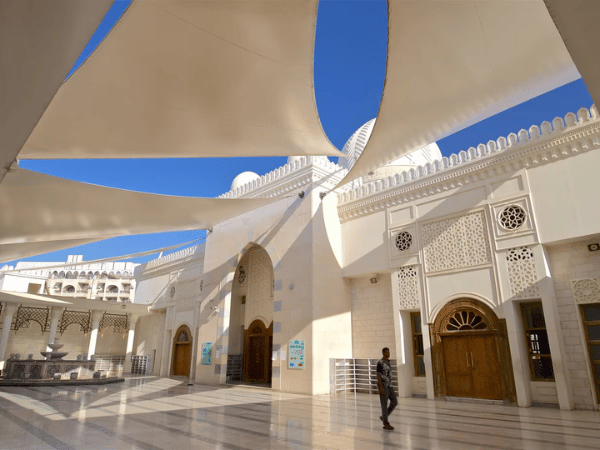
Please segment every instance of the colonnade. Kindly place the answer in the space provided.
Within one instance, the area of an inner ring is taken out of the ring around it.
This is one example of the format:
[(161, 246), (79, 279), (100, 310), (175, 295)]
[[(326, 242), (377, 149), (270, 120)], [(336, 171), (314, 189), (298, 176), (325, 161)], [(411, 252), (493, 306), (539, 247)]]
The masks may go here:
[[(5, 302), (1, 304), (4, 315), (2, 331), (0, 335), (0, 370), (3, 369), (6, 358), (6, 352), (10, 337), (11, 325), (20, 305), (16, 303)], [(91, 323), (90, 336), (87, 355), (89, 360), (95, 354), (98, 340), (98, 335), (102, 318), (105, 311), (101, 310), (91, 310)], [(135, 336), (135, 327), (139, 315), (128, 313), (129, 328), (127, 333), (126, 354), (126, 359), (123, 372), (127, 373), (131, 372), (133, 348)], [(57, 332), (60, 320), (65, 310), (64, 307), (52, 306), (50, 310), (51, 319), (47, 339), (46, 351), (52, 351), (48, 345), (54, 342)]]

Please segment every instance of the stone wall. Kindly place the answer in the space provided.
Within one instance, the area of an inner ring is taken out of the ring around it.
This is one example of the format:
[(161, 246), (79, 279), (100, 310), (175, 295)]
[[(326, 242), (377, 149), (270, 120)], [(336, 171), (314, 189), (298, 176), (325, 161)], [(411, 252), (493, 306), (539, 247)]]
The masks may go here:
[(593, 387), (590, 377), (590, 364), (587, 352), (584, 332), (580, 315), (579, 307), (575, 302), (573, 291), (571, 285), (571, 280), (600, 277), (600, 251), (592, 252), (588, 250), (587, 245), (600, 241), (600, 235), (590, 239), (572, 243), (546, 247), (557, 300), (561, 326), (564, 337), (570, 378), (573, 389), (575, 407), (581, 409), (593, 409)]
[(351, 286), (352, 316), (352, 332), (353, 358), (380, 358), (382, 347), (389, 347), (392, 359), (396, 359), (396, 350), (391, 285), (390, 274), (380, 275), (378, 283), (371, 283), (369, 277), (352, 279)]

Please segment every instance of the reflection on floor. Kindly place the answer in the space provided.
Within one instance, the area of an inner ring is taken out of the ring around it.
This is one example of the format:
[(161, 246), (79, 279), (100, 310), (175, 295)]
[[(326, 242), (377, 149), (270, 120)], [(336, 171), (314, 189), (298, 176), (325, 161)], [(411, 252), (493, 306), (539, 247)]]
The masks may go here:
[(215, 449), (274, 449), (297, 448), (332, 449), (375, 449), (382, 448), (451, 450), (456, 449), (600, 449), (600, 412), (511, 407), (455, 402), (438, 402), (415, 398), (399, 399), (399, 406), (390, 419), (396, 430), (391, 432), (382, 429), (378, 396), (363, 394), (332, 397), (282, 394), (267, 389), (242, 386), (188, 386), (186, 381), (152, 377), (130, 377), (124, 383), (102, 386), (44, 387), (0, 387), (0, 448), (5, 449)]

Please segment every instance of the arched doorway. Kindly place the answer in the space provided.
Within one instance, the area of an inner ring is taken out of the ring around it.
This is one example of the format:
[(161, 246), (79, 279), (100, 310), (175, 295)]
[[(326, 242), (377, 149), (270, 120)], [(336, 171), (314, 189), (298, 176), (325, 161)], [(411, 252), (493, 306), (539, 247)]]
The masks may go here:
[(471, 299), (458, 299), (450, 302), (440, 311), (434, 323), (430, 326), (432, 341), (432, 355), (434, 374), (435, 398), (460, 397), (494, 400), (502, 400), (508, 404), (516, 404), (516, 395), (505, 321), (498, 318), (494, 312), (482, 302)]
[(173, 352), (172, 373), (175, 376), (189, 376), (192, 348), (192, 336), (190, 330), (186, 325), (182, 325), (177, 331), (175, 335)]
[(243, 380), (248, 382), (263, 383), (267, 384), (271, 382), (271, 374), (272, 330), (273, 326), (272, 322), (267, 329), (262, 321), (257, 319), (252, 322), (249, 328), (245, 331), (244, 342), (243, 365)]
[(271, 384), (272, 362), (271, 351), (273, 344), (274, 274), (272, 261), (267, 251), (259, 245), (251, 245), (243, 254), (237, 266), (233, 279), (229, 319), (228, 357), (226, 378), (228, 383), (247, 382), (263, 384)]

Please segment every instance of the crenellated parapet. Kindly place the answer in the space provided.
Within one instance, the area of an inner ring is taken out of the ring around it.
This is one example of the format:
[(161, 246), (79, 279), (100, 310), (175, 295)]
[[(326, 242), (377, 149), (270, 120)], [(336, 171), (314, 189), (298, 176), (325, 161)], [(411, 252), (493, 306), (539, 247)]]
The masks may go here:
[(338, 211), (342, 221), (374, 212), (387, 207), (425, 197), (462, 186), (468, 183), (507, 172), (542, 164), (590, 149), (600, 147), (600, 119), (596, 106), (589, 108), (582, 108), (576, 113), (567, 113), (564, 118), (557, 117), (552, 122), (544, 121), (540, 126), (534, 125), (527, 130), (523, 129), (516, 133), (490, 141), (449, 156), (376, 181), (368, 182), (338, 195)]
[(162, 257), (152, 260), (148, 262), (144, 265), (146, 270), (176, 262), (176, 263), (188, 261), (192, 259), (199, 258), (203, 257), (205, 244), (201, 242), (201, 244), (186, 248)]
[(217, 198), (236, 198), (248, 196), (253, 197), (264, 197), (269, 198), (284, 195), (300, 188), (314, 181), (312, 176), (308, 174), (306, 169), (313, 168), (321, 171), (325, 174), (330, 174), (335, 172), (336, 176), (331, 180), (332, 188), (348, 171), (328, 160), (327, 157), (317, 156), (302, 156), (262, 176), (235, 189), (221, 195)]

